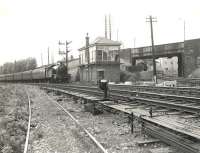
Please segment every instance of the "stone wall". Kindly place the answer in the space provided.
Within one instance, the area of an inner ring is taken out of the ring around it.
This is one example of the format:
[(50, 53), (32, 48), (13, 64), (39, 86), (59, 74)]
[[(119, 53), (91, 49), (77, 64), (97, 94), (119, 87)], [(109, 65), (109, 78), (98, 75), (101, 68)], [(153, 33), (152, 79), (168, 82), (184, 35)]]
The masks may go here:
[(200, 51), (200, 39), (194, 39), (192, 40), (186, 40), (184, 46), (185, 46), (184, 49), (183, 57), (184, 67), (184, 76), (186, 77), (192, 73), (199, 65)]

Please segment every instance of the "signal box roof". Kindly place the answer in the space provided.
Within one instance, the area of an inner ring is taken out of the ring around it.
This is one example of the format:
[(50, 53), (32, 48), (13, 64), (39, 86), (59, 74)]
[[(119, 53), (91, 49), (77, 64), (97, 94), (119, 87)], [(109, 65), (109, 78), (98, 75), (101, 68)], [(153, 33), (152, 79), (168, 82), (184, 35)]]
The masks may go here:
[[(98, 37), (91, 43), (90, 43), (89, 47), (91, 47), (96, 45), (105, 46), (103, 45), (108, 46), (120, 46), (121, 44), (122, 43), (118, 41), (114, 41), (104, 37)], [(78, 50), (80, 51), (85, 49), (85, 46), (81, 48)]]

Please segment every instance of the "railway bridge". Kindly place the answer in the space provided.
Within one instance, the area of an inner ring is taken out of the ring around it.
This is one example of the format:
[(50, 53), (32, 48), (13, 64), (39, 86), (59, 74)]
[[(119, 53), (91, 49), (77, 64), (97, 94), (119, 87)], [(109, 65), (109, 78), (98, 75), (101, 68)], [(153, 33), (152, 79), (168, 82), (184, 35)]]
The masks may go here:
[[(177, 63), (178, 65), (178, 76), (181, 77), (186, 77), (190, 74), (197, 68), (200, 67), (200, 39), (193, 39), (191, 40), (185, 40), (184, 42), (168, 43), (170, 44), (155, 45), (155, 58), (157, 59), (162, 57), (166, 57), (170, 58), (173, 57), (177, 57), (178, 61)], [(131, 55), (132, 64), (135, 65), (137, 59), (151, 59), (152, 57), (152, 47), (150, 46), (145, 46), (147, 47), (133, 48), (130, 49)]]

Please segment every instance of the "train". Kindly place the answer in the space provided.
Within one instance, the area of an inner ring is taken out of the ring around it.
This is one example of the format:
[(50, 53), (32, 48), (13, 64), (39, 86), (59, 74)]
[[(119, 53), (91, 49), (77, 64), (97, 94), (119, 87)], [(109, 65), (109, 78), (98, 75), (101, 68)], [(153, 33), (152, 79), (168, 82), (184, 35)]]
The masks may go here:
[(69, 82), (70, 80), (70, 74), (67, 73), (66, 68), (64, 64), (53, 64), (51, 65), (43, 66), (36, 68), (32, 70), (31, 70), (20, 72), (8, 74), (1, 74), (0, 77), (0, 82), (48, 82), (52, 83), (56, 82)]

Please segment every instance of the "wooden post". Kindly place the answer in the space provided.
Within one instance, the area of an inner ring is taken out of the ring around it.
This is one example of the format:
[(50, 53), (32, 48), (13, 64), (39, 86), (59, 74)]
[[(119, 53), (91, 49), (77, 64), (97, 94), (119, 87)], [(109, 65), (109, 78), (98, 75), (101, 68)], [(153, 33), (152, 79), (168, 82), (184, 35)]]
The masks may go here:
[(134, 119), (133, 112), (131, 114), (131, 132), (133, 135), (133, 123)]

